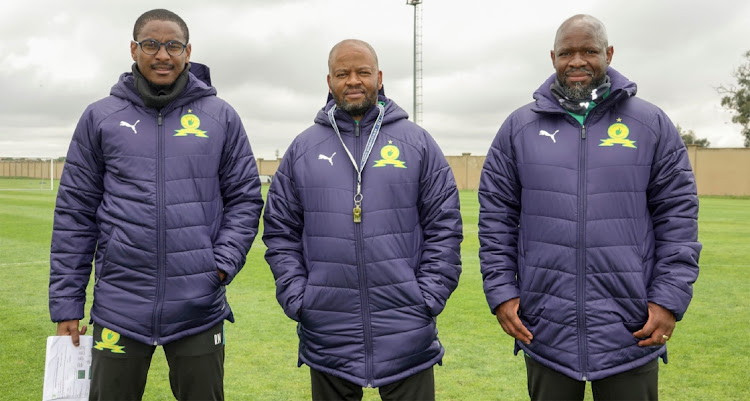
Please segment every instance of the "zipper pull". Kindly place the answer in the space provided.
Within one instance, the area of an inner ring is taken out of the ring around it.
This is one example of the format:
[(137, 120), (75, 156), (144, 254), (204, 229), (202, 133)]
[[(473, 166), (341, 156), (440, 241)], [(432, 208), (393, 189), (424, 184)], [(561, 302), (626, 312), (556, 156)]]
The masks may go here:
[(161, 112), (159, 112), (157, 122), (159, 127), (160, 125), (161, 127), (163, 120)]
[(582, 125), (582, 131), (581, 129), (582, 135), (582, 139), (586, 139), (586, 129), (585, 125)]

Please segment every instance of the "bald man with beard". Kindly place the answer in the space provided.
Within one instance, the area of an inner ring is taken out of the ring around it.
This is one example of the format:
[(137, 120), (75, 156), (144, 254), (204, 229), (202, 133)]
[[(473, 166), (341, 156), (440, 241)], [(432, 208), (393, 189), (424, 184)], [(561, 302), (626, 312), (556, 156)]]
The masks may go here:
[(564, 22), (558, 29), (550, 56), (555, 72), (534, 93), (535, 101), (513, 112), (503, 123), (492, 144), (482, 170), (479, 192), (480, 212), (479, 221), (480, 261), (486, 299), (503, 330), (515, 340), (515, 352), (522, 351), (526, 363), (529, 395), (532, 400), (583, 400), (586, 382), (591, 381), (594, 400), (656, 400), (658, 396), (658, 359), (667, 360), (667, 343), (675, 334), (676, 322), (683, 318), (692, 297), (692, 286), (698, 275), (698, 261), (701, 245), (697, 239), (698, 200), (694, 177), (685, 147), (675, 127), (663, 111), (636, 96), (636, 85), (610, 66), (614, 52), (602, 22), (588, 15), (575, 15)]
[(425, 130), (408, 120), (406, 112), (384, 94), (377, 56), (371, 45), (359, 40), (345, 40), (334, 46), (329, 55), (329, 101), (317, 114), (314, 125), (300, 134), (287, 149), (268, 193), (263, 239), (268, 248), (266, 257), (276, 280), (277, 298), (288, 317), (298, 322), (299, 363), (310, 366), (312, 400), (361, 400), (364, 387), (377, 387), (383, 400), (435, 400), (433, 365), (441, 363), (445, 350), (438, 338), (437, 318), (457, 285), (461, 270), (460, 249), (462, 230), (458, 193), (452, 172), (437, 144)]

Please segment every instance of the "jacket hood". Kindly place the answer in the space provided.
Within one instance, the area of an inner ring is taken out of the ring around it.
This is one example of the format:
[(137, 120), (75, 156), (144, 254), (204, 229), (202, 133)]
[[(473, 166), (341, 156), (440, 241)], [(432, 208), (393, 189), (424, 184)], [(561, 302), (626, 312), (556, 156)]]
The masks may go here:
[[(563, 111), (562, 107), (558, 103), (551, 92), (550, 87), (555, 81), (557, 75), (553, 73), (532, 95), (536, 102), (536, 111)], [(637, 92), (637, 85), (631, 81), (612, 67), (607, 67), (607, 74), (610, 78), (611, 85), (609, 97), (614, 96), (619, 96), (634, 97)]]
[(194, 62), (189, 62), (189, 71), (208, 86), (212, 86), (211, 81), (210, 72), (210, 68), (206, 65)]
[[(188, 81), (181, 95), (176, 98), (171, 104), (166, 106), (164, 111), (185, 105), (199, 98), (207, 96), (215, 96), (217, 92), (215, 88), (210, 85), (210, 70), (207, 66), (197, 63), (190, 63), (187, 68), (189, 69), (188, 76)], [(132, 72), (127, 72), (120, 75), (117, 83), (111, 87), (110, 95), (125, 99), (141, 107), (146, 107), (142, 99), (135, 86), (134, 77)]]
[[(378, 92), (378, 102), (384, 105), (385, 109), (385, 113), (383, 121), (383, 125), (392, 123), (402, 119), (408, 119), (408, 113), (399, 106), (392, 100), (386, 97), (384, 91), (384, 86)], [(356, 124), (349, 114), (339, 109), (334, 114), (338, 126), (341, 133), (349, 132), (353, 132)], [(323, 108), (319, 110), (314, 120), (315, 123), (330, 127), (331, 126), (327, 113), (335, 104), (332, 94), (329, 92), (327, 98), (327, 102)], [(360, 125), (369, 125), (377, 119), (378, 112), (376, 107), (372, 107), (364, 115), (360, 122)]]

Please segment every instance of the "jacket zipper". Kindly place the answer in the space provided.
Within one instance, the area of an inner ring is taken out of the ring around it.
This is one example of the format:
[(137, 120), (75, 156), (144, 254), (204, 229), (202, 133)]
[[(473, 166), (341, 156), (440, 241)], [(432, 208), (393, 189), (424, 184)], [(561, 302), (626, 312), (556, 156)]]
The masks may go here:
[[(354, 223), (355, 237), (355, 244), (360, 290), (361, 308), (363, 324), (363, 331), (365, 351), (365, 372), (366, 388), (372, 388), (372, 339), (368, 297), (367, 279), (364, 256), (363, 242), (363, 238), (361, 226), (362, 223)], [(360, 159), (362, 153), (361, 149), (360, 124), (356, 121), (355, 130), (355, 155), (360, 155)], [(355, 181), (355, 191), (357, 185)]]
[[(580, 123), (581, 127), (580, 155), (579, 160), (578, 189), (580, 195), (578, 202), (578, 239), (577, 262), (577, 296), (576, 309), (579, 333), (578, 340), (578, 344), (580, 360), (581, 380), (587, 382), (587, 348), (585, 339), (586, 335), (585, 304), (586, 270), (586, 229), (585, 231), (587, 202), (586, 193), (586, 161), (587, 157), (586, 134), (586, 123), (590, 114), (584, 116), (584, 122)], [(610, 95), (600, 104), (596, 106), (599, 107), (612, 101), (613, 96)], [(574, 123), (579, 123), (574, 118)]]
[(586, 128), (585, 124), (581, 124), (581, 133), (579, 165), (579, 193), (578, 212), (579, 216), (578, 227), (578, 254), (577, 277), (577, 294), (578, 298), (577, 307), (579, 353), (581, 360), (582, 381), (586, 381), (587, 369), (587, 348), (586, 343), (585, 298), (586, 268), (586, 232), (585, 228), (586, 222), (586, 207), (587, 202), (586, 185)]
[(157, 268), (156, 299), (154, 306), (152, 321), (153, 329), (153, 344), (158, 346), (161, 308), (163, 302), (166, 271), (165, 266), (165, 233), (163, 208), (164, 204), (164, 146), (163, 117), (160, 110), (157, 119), (157, 152), (156, 159), (157, 169), (156, 184), (157, 190), (156, 194), (157, 208), (156, 213), (157, 217), (156, 222), (157, 244)]

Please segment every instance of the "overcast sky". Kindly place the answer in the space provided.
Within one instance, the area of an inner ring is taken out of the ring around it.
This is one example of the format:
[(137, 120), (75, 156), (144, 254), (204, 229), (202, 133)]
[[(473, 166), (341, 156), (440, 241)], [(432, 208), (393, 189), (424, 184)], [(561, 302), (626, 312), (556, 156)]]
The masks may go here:
[[(134, 21), (141, 13), (153, 8), (166, 8), (179, 14), (189, 26), (193, 61), (209, 65), (218, 95), (229, 102), (240, 114), (257, 157), (269, 159), (283, 153), (293, 138), (310, 124), (327, 97), (327, 55), (332, 45), (347, 37), (369, 41), (378, 53), (386, 94), (412, 115), (413, 9), (403, 0), (337, 0), (129, 1), (3, 1), (0, 10), (0, 157), (64, 157), (76, 122), (87, 105), (105, 96), (122, 72), (129, 71), (132, 63), (129, 48)], [(732, 73), (744, 60), (743, 54), (750, 49), (750, 1), (684, 1), (622, 0), (562, 2), (558, 1), (446, 0), (423, 0), (423, 127), (430, 131), (447, 155), (485, 154), (497, 130), (509, 113), (532, 100), (531, 94), (553, 71), (549, 54), (557, 27), (568, 17), (578, 13), (591, 14), (604, 22), (615, 50), (611, 66), (638, 84), (638, 95), (662, 108), (675, 123), (709, 139), (712, 147), (742, 147), (741, 126), (731, 123), (731, 113), (721, 108), (717, 86), (734, 84)]]

